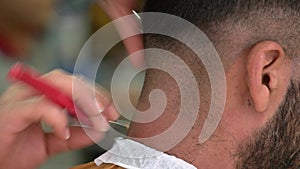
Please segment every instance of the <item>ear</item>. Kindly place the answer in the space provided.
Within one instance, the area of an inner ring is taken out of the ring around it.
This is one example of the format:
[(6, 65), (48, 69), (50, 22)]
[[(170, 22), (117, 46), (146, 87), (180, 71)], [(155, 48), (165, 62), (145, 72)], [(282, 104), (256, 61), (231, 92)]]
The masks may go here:
[(252, 99), (254, 103), (255, 108), (257, 112), (262, 112), (266, 111), (269, 106), (271, 97), (271, 93), (278, 87), (279, 79), (280, 74), (278, 73), (280, 68), (284, 65), (284, 61), (285, 57), (284, 49), (277, 42), (271, 41), (264, 41), (260, 42), (253, 47), (251, 49), (248, 56), (247, 61), (247, 77), (248, 85)]

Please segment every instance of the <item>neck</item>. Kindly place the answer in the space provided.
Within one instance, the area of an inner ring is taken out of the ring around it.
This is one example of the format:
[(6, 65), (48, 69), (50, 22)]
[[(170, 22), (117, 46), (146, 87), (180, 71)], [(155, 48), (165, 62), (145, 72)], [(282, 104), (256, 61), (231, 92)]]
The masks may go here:
[[(222, 130), (221, 123), (218, 128), (213, 135), (208, 141), (203, 144), (199, 144), (199, 136), (205, 120), (206, 118), (206, 112), (208, 112), (209, 106), (209, 99), (202, 99), (201, 101), (199, 113), (195, 123), (190, 131), (184, 138), (181, 142), (168, 151), (167, 152), (168, 154), (173, 155), (186, 161), (187, 162), (192, 164), (198, 168), (213, 169), (220, 169), (218, 168), (230, 169), (234, 168), (233, 163), (232, 153), (233, 140), (228, 141), (228, 136), (222, 135), (218, 133), (224, 133)], [(147, 138), (151, 137), (156, 136), (167, 130), (174, 122), (178, 116), (179, 109), (178, 96), (176, 94), (178, 89), (175, 88), (171, 91), (163, 88), (159, 88), (164, 91), (168, 98), (168, 103), (166, 109), (160, 117), (154, 121), (149, 123), (132, 123), (128, 135), (134, 138)], [(139, 110), (145, 110), (149, 108), (148, 93), (153, 89), (145, 88), (139, 102), (138, 107)], [(162, 143), (152, 142), (142, 141), (142, 143), (151, 147), (161, 150), (160, 147)], [(201, 98), (210, 98), (209, 92), (201, 92)], [(170, 83), (170, 79), (166, 80)], [(140, 141), (139, 139), (136, 141)]]
[[(182, 141), (174, 147), (165, 153), (173, 155), (193, 165), (198, 168), (211, 169), (221, 169), (219, 168), (228, 169), (232, 169), (234, 165), (233, 152), (233, 141), (234, 140), (230, 141), (218, 133), (221, 133), (222, 127), (219, 127), (215, 133), (208, 141), (203, 144), (199, 144), (199, 137), (202, 126), (205, 119), (205, 115), (197, 117), (197, 123), (195, 123), (194, 127)], [(163, 117), (169, 118), (167, 119), (161, 118), (154, 122), (150, 124), (144, 124), (134, 123), (132, 124), (129, 132), (129, 136), (135, 138), (146, 138), (158, 135), (161, 131), (165, 131), (171, 124), (167, 123), (171, 119), (175, 119), (174, 111), (165, 111)], [(154, 148), (159, 149), (160, 145), (154, 144), (146, 141), (141, 143)], [(205, 112), (204, 110), (200, 112)]]
[[(204, 115), (198, 117), (197, 121), (198, 121), (188, 135), (177, 145), (166, 153), (173, 155), (186, 161), (192, 164), (196, 167), (200, 169), (202, 168), (207, 169), (234, 169), (234, 148), (235, 143), (233, 139), (228, 139), (228, 136), (223, 135), (219, 134), (224, 132), (222, 128), (222, 124), (220, 124), (218, 128), (215, 132), (213, 136), (206, 142), (202, 144), (199, 143), (199, 137), (202, 127), (203, 122), (204, 124), (205, 118), (205, 113), (203, 113)], [(200, 112), (206, 112), (206, 110), (203, 110)]]

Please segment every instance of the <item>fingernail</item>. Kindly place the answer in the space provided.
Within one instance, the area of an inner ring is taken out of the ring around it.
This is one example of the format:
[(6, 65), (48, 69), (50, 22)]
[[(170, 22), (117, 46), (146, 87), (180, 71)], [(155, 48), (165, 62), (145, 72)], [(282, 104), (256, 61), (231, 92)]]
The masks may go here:
[(98, 112), (100, 115), (104, 110), (104, 106), (98, 103), (97, 105), (96, 103)]
[(69, 139), (71, 135), (70, 134), (70, 130), (71, 129), (67, 128), (65, 130), (65, 140), (68, 140)]

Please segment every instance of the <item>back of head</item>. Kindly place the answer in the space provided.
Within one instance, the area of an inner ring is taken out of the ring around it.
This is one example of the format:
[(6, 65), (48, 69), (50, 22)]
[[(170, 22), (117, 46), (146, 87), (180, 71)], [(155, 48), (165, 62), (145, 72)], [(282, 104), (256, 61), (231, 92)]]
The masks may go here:
[[(287, 55), (294, 58), (300, 54), (300, 27), (300, 0), (215, 0), (168, 0), (162, 1), (152, 0), (148, 0), (145, 5), (144, 12), (159, 12), (166, 13), (178, 16), (187, 20), (199, 27), (210, 39), (213, 42), (222, 58), (225, 67), (234, 61), (238, 54), (244, 50), (248, 49), (255, 44), (264, 40), (273, 40), (281, 44), (286, 51)], [(146, 37), (146, 46), (151, 44), (151, 40)]]
[[(206, 168), (226, 168), (221, 164), (227, 164), (213, 152), (212, 156), (195, 153), (198, 148), (207, 153), (212, 149), (216, 151), (225, 147), (225, 141), (229, 145), (233, 142), (241, 142), (238, 137), (246, 130), (251, 136), (245, 138), (251, 140), (242, 153), (239, 168), (299, 168), (299, 144), (300, 138), (299, 131), (299, 110), (295, 103), (300, 101), (299, 83), (300, 35), (300, 0), (165, 0), (161, 1), (155, 0), (147, 0), (143, 12), (158, 12), (171, 14), (186, 19), (202, 30), (213, 43), (220, 56), (226, 71), (226, 76), (236, 62), (243, 63), (244, 60), (238, 62), (238, 58), (246, 57), (257, 44), (266, 41), (276, 42), (284, 52), (284, 60), (292, 60), (293, 72), (290, 88), (286, 93), (286, 89), (282, 89), (286, 95), (285, 101), (279, 101), (278, 97), (274, 97), (278, 86), (273, 87), (269, 85), (270, 79), (258, 79), (257, 82), (266, 89), (269, 101), (273, 96), (272, 107), (278, 107), (279, 102), (283, 103), (276, 113), (269, 113), (268, 120), (269, 125), (260, 124), (261, 128), (255, 128), (259, 117), (263, 117), (266, 111), (256, 111), (256, 103), (262, 104), (267, 103), (258, 98), (255, 104), (252, 93), (261, 93), (256, 91), (251, 93), (246, 78), (248, 72), (246, 64), (241, 64), (235, 73), (226, 80), (233, 82), (226, 87), (234, 94), (227, 97), (226, 105), (231, 108), (226, 109), (218, 129), (210, 140), (213, 146), (199, 145), (197, 140), (205, 118), (201, 116), (201, 112), (208, 112), (210, 97), (210, 86), (206, 71), (200, 60), (191, 49), (173, 38), (155, 34), (144, 34), (145, 48), (163, 48), (179, 56), (189, 66), (196, 78), (199, 88), (201, 100), (198, 117), (192, 130), (182, 143), (169, 152), (186, 159), (200, 163), (199, 166), (205, 166), (204, 163), (209, 163), (209, 157), (214, 158)], [(168, 128), (177, 117), (176, 112), (179, 112), (180, 92), (174, 79), (162, 71), (150, 69), (146, 74), (146, 79), (138, 107), (143, 110), (149, 108), (148, 96), (151, 91), (158, 88), (164, 91), (168, 99), (168, 104), (163, 115), (155, 121), (148, 124), (131, 123), (135, 126), (130, 129), (129, 135), (134, 136), (149, 137), (155, 135)], [(241, 82), (232, 80), (237, 76), (241, 79)], [(255, 77), (265, 78), (263, 73)], [(170, 65), (176, 69), (181, 65)], [(235, 149), (227, 146), (226, 150)], [(286, 76), (279, 73), (277, 77)], [(182, 30), (169, 30), (178, 32)], [(228, 152), (224, 156), (230, 156)], [(251, 125), (255, 127), (253, 131)], [(232, 137), (231, 141), (227, 137)], [(273, 153), (276, 149), (277, 154)], [(222, 131), (231, 131), (226, 133)], [(220, 143), (220, 147), (216, 146)]]

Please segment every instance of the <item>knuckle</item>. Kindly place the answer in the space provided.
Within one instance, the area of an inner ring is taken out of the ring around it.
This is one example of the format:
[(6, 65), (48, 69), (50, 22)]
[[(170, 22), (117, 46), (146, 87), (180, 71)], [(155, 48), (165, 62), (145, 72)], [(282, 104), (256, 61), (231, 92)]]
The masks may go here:
[(54, 80), (60, 77), (67, 78), (67, 79), (71, 79), (72, 76), (69, 73), (62, 69), (55, 69), (53, 70), (48, 73), (44, 75), (43, 74), (43, 78), (45, 78), (54, 79)]
[(31, 101), (35, 103), (34, 106), (35, 104), (35, 109), (43, 112), (47, 114), (51, 114), (49, 113), (55, 114), (59, 114), (57, 113), (61, 111), (61, 108), (56, 105), (50, 101), (44, 96), (38, 96), (31, 99)]
[(58, 75), (58, 74), (67, 75), (68, 74), (65, 70), (61, 69), (55, 69), (51, 71), (50, 70), (49, 74)]

